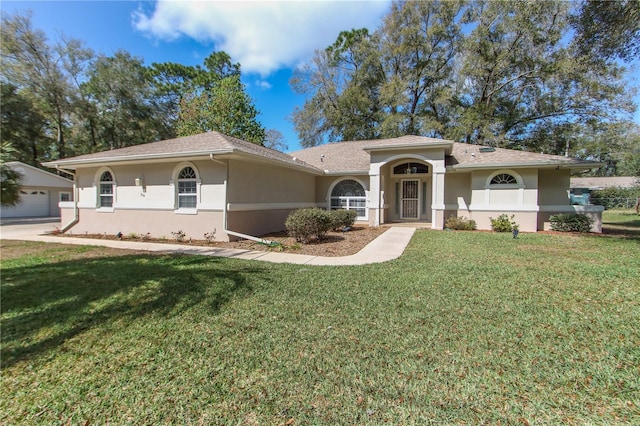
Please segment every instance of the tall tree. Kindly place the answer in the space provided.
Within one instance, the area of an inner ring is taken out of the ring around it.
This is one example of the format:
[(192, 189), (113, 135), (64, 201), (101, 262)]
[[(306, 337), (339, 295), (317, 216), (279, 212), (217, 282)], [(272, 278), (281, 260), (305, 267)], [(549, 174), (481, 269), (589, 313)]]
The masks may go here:
[(77, 69), (69, 69), (68, 65), (77, 63), (84, 58), (89, 58), (93, 54), (79, 42), (74, 40), (62, 40), (55, 44), (50, 44), (44, 33), (32, 27), (30, 14), (3, 15), (1, 32), (2, 52), (2, 66), (6, 80), (20, 88), (27, 89), (32, 96), (34, 104), (49, 122), (49, 130), (56, 140), (55, 151), (48, 155), (52, 158), (63, 158), (67, 155), (66, 138), (70, 115), (73, 109), (73, 101), (76, 96), (72, 73)]
[(464, 141), (527, 149), (537, 132), (548, 133), (557, 128), (561, 133), (567, 124), (612, 119), (617, 115), (632, 111), (632, 104), (626, 94), (622, 78), (624, 70), (614, 64), (596, 64), (586, 61), (562, 42), (568, 31), (568, 4), (561, 1), (529, 2), (505, 2), (490, 0), (476, 3), (470, 11), (471, 21), (476, 26), (466, 39), (463, 54), (463, 67), (459, 78), (463, 80), (460, 101), (463, 108), (457, 128), (451, 135)]
[(279, 130), (273, 129), (268, 129), (265, 133), (264, 146), (268, 148), (283, 152), (288, 151), (288, 146), (285, 139), (284, 135)]
[(382, 124), (384, 136), (394, 136), (408, 134), (442, 136), (452, 124), (450, 120), (452, 116), (451, 109), (454, 105), (454, 60), (458, 51), (462, 34), (459, 19), (465, 3), (460, 0), (393, 3), (390, 10), (377, 34), (379, 38), (378, 50), (382, 53), (382, 64), (385, 74), (384, 82), (381, 88), (383, 103), (388, 113)]
[(157, 85), (159, 95), (174, 121), (177, 134), (183, 136), (214, 130), (258, 144), (263, 144), (265, 136), (265, 130), (257, 120), (258, 112), (240, 80), (241, 74), (239, 64), (231, 62), (230, 56), (224, 52), (214, 52), (204, 60), (204, 67), (198, 66), (192, 67), (173, 63), (153, 64), (151, 70)]
[(372, 35), (365, 29), (342, 32), (333, 45), (315, 54), (312, 65), (297, 71), (291, 82), (295, 91), (309, 95), (307, 102), (293, 113), (293, 121), (304, 146), (313, 146), (328, 140), (390, 137), (406, 134), (442, 135), (449, 125), (451, 115), (447, 111), (453, 103), (452, 87), (455, 55), (461, 32), (458, 20), (464, 3), (460, 1), (433, 1), (429, 2), (398, 2), (394, 3), (381, 28)]
[(52, 141), (45, 136), (46, 120), (35, 107), (31, 98), (22, 94), (15, 85), (0, 81), (0, 113), (1, 117), (0, 126), (0, 134), (3, 141), (15, 148), (15, 159), (34, 166), (39, 166), (39, 162), (43, 154)]
[(203, 91), (199, 94), (193, 93), (190, 97), (182, 99), (177, 127), (178, 135), (185, 136), (206, 132), (213, 130), (257, 144), (262, 146), (265, 135), (265, 130), (256, 119), (258, 113), (245, 91), (238, 74), (220, 79), (211, 89)]
[(154, 102), (154, 94), (153, 79), (143, 64), (142, 59), (133, 57), (126, 51), (117, 51), (113, 57), (100, 56), (87, 73), (88, 80), (80, 86), (84, 97), (89, 104), (82, 110), (88, 120), (84, 120), (86, 138), (96, 140), (94, 149), (117, 148), (163, 139), (173, 134), (165, 125), (163, 114), (164, 110)]
[(635, 108), (625, 81), (625, 68), (611, 61), (594, 61), (580, 53), (572, 42), (569, 21), (570, 4), (560, 0), (526, 1), (477, 0), (466, 2), (395, 2), (380, 28), (371, 36), (365, 29), (341, 34), (333, 45), (315, 54), (312, 64), (291, 79), (295, 91), (308, 96), (305, 104), (294, 111), (293, 120), (303, 145), (310, 146), (330, 140), (375, 138), (411, 134), (442, 137), (467, 142), (564, 154), (566, 143), (574, 146), (580, 142), (580, 127), (624, 121)]
[(640, 55), (640, 1), (636, 0), (583, 0), (572, 21), (577, 33), (576, 42), (581, 53), (597, 59), (606, 58), (606, 59), (619, 58), (628, 62), (638, 59)]

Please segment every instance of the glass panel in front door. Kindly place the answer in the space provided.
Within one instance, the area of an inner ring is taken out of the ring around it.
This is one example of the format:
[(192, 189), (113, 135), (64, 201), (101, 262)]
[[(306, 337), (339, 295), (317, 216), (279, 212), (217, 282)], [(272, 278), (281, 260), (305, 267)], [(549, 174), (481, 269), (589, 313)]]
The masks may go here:
[(401, 204), (402, 208), (401, 215), (402, 219), (419, 219), (419, 180), (402, 180), (402, 200)]

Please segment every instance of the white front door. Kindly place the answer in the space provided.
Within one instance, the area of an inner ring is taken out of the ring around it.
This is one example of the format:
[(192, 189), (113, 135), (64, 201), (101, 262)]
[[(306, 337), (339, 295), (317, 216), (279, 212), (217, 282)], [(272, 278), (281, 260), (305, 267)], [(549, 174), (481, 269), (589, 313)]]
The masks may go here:
[(401, 213), (401, 219), (411, 219), (415, 220), (419, 219), (420, 212), (419, 211), (420, 202), (419, 179), (407, 179), (401, 181)]

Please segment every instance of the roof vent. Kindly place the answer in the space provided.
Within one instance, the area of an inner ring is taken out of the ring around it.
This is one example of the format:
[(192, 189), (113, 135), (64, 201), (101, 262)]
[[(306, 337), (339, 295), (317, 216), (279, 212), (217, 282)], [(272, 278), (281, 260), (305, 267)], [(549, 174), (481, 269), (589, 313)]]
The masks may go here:
[(483, 153), (484, 152), (494, 152), (495, 150), (495, 148), (493, 147), (480, 147), (479, 150), (479, 152)]

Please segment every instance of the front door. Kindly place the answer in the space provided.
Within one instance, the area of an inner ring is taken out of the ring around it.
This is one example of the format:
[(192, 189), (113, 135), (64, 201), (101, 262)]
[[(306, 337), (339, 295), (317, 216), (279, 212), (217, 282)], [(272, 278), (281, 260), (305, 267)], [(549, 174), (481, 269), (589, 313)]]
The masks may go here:
[(419, 205), (420, 198), (419, 183), (418, 179), (401, 180), (401, 219), (410, 219), (415, 220), (419, 219)]

